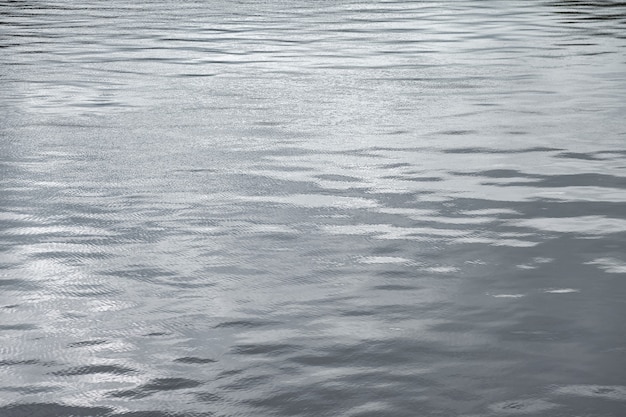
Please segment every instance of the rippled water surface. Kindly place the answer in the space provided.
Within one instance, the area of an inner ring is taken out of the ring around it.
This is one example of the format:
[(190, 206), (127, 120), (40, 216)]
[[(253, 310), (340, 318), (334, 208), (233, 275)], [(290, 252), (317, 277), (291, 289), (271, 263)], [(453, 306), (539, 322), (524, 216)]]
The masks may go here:
[(0, 10), (0, 417), (112, 416), (222, 416), (552, 416), (623, 417), (626, 413), (626, 4), (616, 1), (348, 1), (255, 0), (49, 1), (4, 0)]

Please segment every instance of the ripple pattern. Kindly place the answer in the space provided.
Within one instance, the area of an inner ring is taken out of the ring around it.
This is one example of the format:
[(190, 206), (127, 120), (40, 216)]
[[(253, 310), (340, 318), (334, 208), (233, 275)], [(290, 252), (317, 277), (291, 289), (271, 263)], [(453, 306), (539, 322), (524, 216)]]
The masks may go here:
[(626, 404), (624, 307), (626, 263), (626, 5), (617, 1), (282, 1), (45, 1), (0, 1), (0, 413), (1, 417), (366, 416), (558, 416), (621, 417)]

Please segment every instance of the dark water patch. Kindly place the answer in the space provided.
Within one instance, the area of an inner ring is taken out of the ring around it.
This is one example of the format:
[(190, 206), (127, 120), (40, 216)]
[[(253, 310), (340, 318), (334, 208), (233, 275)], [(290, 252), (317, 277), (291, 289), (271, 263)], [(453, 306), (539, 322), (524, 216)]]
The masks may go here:
[(58, 386), (9, 386), (0, 388), (0, 391), (20, 393), (19, 394), (25, 395), (42, 394), (49, 393), (62, 390), (62, 388)]
[(473, 134), (477, 134), (479, 132), (475, 130), (446, 130), (444, 131), (437, 132), (437, 135), (444, 135), (457, 136)]
[(403, 243), (388, 243), (386, 244), (377, 246), (371, 249), (372, 253), (376, 255), (385, 255), (404, 252), (406, 249)]
[(531, 398), (527, 399), (509, 401), (493, 404), (488, 407), (492, 412), (505, 415), (531, 415), (535, 416), (546, 415), (561, 415), (555, 408), (559, 408), (559, 405), (542, 399), (535, 399)]
[(205, 403), (219, 403), (219, 402), (224, 400), (222, 397), (216, 394), (209, 392), (203, 392), (195, 394), (195, 398), (200, 402)]
[(208, 412), (183, 412), (183, 413), (154, 410), (138, 411), (116, 412), (113, 408), (101, 407), (74, 406), (55, 403), (26, 403), (24, 404), (13, 404), (0, 407), (0, 412), (3, 417), (213, 417), (215, 414)]
[(502, 340), (523, 342), (526, 343), (549, 342), (555, 342), (562, 343), (568, 341), (576, 340), (580, 335), (584, 334), (588, 337), (592, 336), (587, 330), (574, 321), (553, 317), (534, 314), (528, 314), (515, 324), (499, 329), (497, 333), (499, 334)]
[(321, 179), (330, 181), (345, 182), (361, 182), (361, 179), (356, 177), (341, 175), (334, 175), (326, 174), (324, 175), (317, 175), (314, 177)]
[(476, 329), (476, 325), (469, 323), (464, 323), (459, 321), (457, 322), (450, 322), (433, 325), (428, 328), (432, 331), (448, 332), (459, 333), (467, 333)]
[(183, 378), (158, 378), (152, 380), (146, 384), (140, 386), (139, 389), (144, 390), (157, 391), (161, 391), (176, 390), (190, 388), (195, 387), (201, 385), (201, 382), (189, 379)]
[(153, 281), (153, 280), (165, 277), (171, 277), (176, 275), (176, 273), (171, 271), (166, 270), (161, 268), (151, 267), (139, 267), (135, 268), (111, 271), (100, 272), (101, 275), (105, 275), (123, 278), (128, 278), (141, 280), (146, 281)]
[(438, 344), (397, 339), (392, 341), (374, 341), (348, 346), (341, 345), (319, 351), (315, 354), (303, 354), (292, 356), (288, 359), (295, 363), (308, 366), (323, 367), (356, 367), (373, 368), (385, 366), (395, 366), (401, 364), (413, 363), (430, 360), (447, 355), (447, 348)]
[(176, 280), (172, 282), (160, 282), (161, 284), (177, 288), (186, 289), (198, 289), (214, 287), (218, 285), (217, 283), (213, 282), (185, 282), (181, 280)]
[(218, 362), (216, 360), (207, 358), (193, 357), (182, 357), (174, 360), (174, 362), (177, 362), (187, 364), (206, 364)]
[(0, 366), (4, 366), (27, 365), (36, 365), (49, 366), (53, 364), (54, 363), (42, 361), (38, 359), (26, 359), (24, 360), (1, 360), (0, 362)]
[(553, 157), (560, 158), (565, 158), (582, 160), (593, 161), (598, 161), (603, 160), (603, 158), (599, 158), (596, 153), (589, 154), (587, 153), (565, 152), (564, 152), (557, 154)]
[(338, 313), (342, 316), (351, 317), (370, 316), (377, 315), (377, 313), (375, 309), (371, 309), (373, 310), (351, 310), (341, 311)]
[(379, 270), (375, 272), (375, 275), (379, 276), (383, 278), (411, 278), (416, 276), (416, 270), (398, 269), (389, 269), (387, 265), (381, 266), (385, 270)]
[(207, 77), (213, 77), (217, 75), (218, 74), (206, 73), (179, 73), (181, 74), (172, 75), (171, 78), (184, 77), (202, 78)]
[(270, 382), (270, 377), (266, 375), (260, 376), (255, 376), (240, 378), (237, 379), (233, 382), (220, 386), (220, 389), (228, 392), (246, 390), (253, 390)]
[(116, 365), (85, 365), (87, 366), (74, 367), (65, 369), (59, 371), (51, 372), (50, 375), (59, 376), (75, 376), (79, 375), (100, 374), (129, 375), (127, 374), (138, 373), (134, 369)]
[(208, 412), (185, 412), (181, 413), (175, 412), (170, 412), (151, 410), (153, 411), (137, 411), (117, 413), (111, 415), (111, 417), (212, 417), (216, 415), (216, 414)]
[(86, 407), (66, 405), (54, 403), (27, 403), (25, 404), (18, 404), (8, 405), (0, 407), (0, 415), (8, 417), (96, 417), (111, 417), (113, 409), (105, 407)]
[(570, 19), (574, 18), (577, 20), (585, 21), (604, 20), (609, 21), (616, 20), (618, 23), (626, 25), (626, 3), (619, 1), (612, 1), (608, 2), (600, 1), (574, 0), (556, 1), (547, 2), (550, 6), (555, 8), (557, 14), (567, 15)]
[(502, 184), (485, 182), (486, 185), (516, 186), (551, 187), (549, 188), (564, 187), (573, 187), (577, 186), (584, 187), (607, 187), (621, 189), (626, 188), (626, 177), (619, 177), (610, 175), (596, 174), (571, 174), (569, 175), (561, 175), (543, 176), (535, 175), (536, 181), (525, 182), (517, 182), (513, 181)]
[(131, 399), (135, 400), (144, 398), (149, 396), (154, 393), (150, 391), (132, 390), (117, 390), (119, 391), (109, 392), (109, 397), (121, 399)]
[(555, 388), (554, 393), (558, 395), (577, 397), (584, 397), (610, 400), (617, 401), (626, 401), (626, 386), (618, 385), (614, 386), (592, 385), (586, 385), (583, 384), (579, 385), (569, 385), (557, 387)]
[(281, 172), (315, 172), (317, 169), (304, 166), (290, 166), (268, 165), (258, 165), (254, 167), (261, 170)]
[(408, 176), (389, 176), (383, 178), (390, 179), (395, 179), (408, 181), (419, 182), (437, 182), (444, 181), (444, 178), (440, 177), (428, 177)]
[(278, 356), (290, 353), (299, 349), (299, 347), (294, 345), (286, 344), (246, 344), (244, 345), (238, 345), (233, 347), (232, 350), (233, 353), (241, 355), (257, 355)]
[(280, 324), (280, 322), (272, 321), (248, 320), (235, 320), (233, 321), (228, 321), (222, 322), (214, 326), (214, 328), (253, 328), (262, 327)]
[[(505, 202), (493, 202), (488, 200), (476, 199), (457, 199), (456, 207), (461, 207), (466, 211), (497, 210), (503, 210), (503, 212), (497, 214), (498, 218), (506, 220), (517, 220), (541, 218), (550, 218), (584, 216), (596, 216), (600, 214), (617, 218), (622, 217), (621, 202), (599, 201), (578, 201), (572, 202), (552, 199), (545, 197), (541, 197), (527, 201)], [(514, 224), (508, 222), (505, 224)]]
[[(324, 389), (319, 387), (303, 392), (288, 392), (273, 394), (265, 398), (257, 400), (250, 400), (249, 403), (255, 407), (270, 412), (278, 413), (280, 415), (298, 416), (317, 415), (331, 415), (336, 410), (338, 402), (345, 402), (346, 398), (345, 394), (340, 390)], [(310, 404), (316, 404), (315, 410), (310, 409)]]
[(143, 335), (147, 337), (151, 337), (168, 336), (172, 334), (173, 333), (167, 332), (153, 332)]
[(271, 242), (286, 242), (293, 241), (299, 239), (298, 235), (291, 233), (259, 233), (258, 237), (267, 240)]
[(73, 348), (87, 347), (96, 346), (108, 343), (108, 341), (107, 340), (99, 339), (95, 339), (93, 340), (87, 340), (83, 341), (75, 342), (68, 344), (68, 347)]
[(255, 276), (262, 275), (266, 273), (266, 271), (259, 269), (246, 268), (233, 265), (231, 266), (214, 266), (205, 268), (204, 272), (208, 273), (212, 273), (217, 275), (234, 276)]
[(202, 173), (214, 173), (219, 171), (217, 169), (205, 168), (195, 168), (197, 169), (179, 170), (181, 172)]
[(242, 195), (256, 196), (261, 195), (272, 195), (277, 190), (281, 190), (281, 194), (297, 194), (310, 192), (311, 193), (318, 189), (311, 183), (303, 181), (278, 179), (262, 175), (249, 174), (229, 174), (224, 176), (223, 180), (236, 185)]
[[(346, 381), (341, 377), (341, 383), (334, 384), (330, 383), (317, 384), (306, 391), (298, 390), (299, 387), (285, 388), (266, 397), (249, 401), (253, 405), (262, 409), (267, 413), (276, 413), (282, 415), (307, 416), (326, 415), (383, 416), (387, 417), (396, 416), (406, 417), (415, 415), (417, 409), (421, 415), (431, 416), (450, 414), (451, 410), (435, 409), (425, 401), (425, 389), (427, 382), (423, 385), (418, 382), (409, 389), (398, 392), (398, 384), (391, 381), (382, 374), (371, 375), (361, 374), (362, 379), (373, 381), (379, 380), (381, 384), (375, 384), (368, 386), (369, 390), (363, 390), (359, 385), (356, 378), (350, 378)], [(307, 407), (307, 404), (316, 404), (315, 408)]]
[(76, 252), (63, 251), (48, 251), (44, 252), (41, 252), (31, 255), (34, 259), (54, 259), (66, 261), (81, 261), (95, 259), (104, 259), (112, 257), (112, 254), (102, 253)]
[(202, 385), (201, 382), (185, 378), (158, 378), (152, 380), (145, 384), (141, 385), (134, 389), (128, 390), (112, 391), (109, 396), (117, 398), (122, 398), (139, 399), (147, 397), (159, 392), (166, 391), (182, 390), (196, 387)]
[(480, 176), (492, 178), (518, 178), (522, 177), (535, 178), (543, 178), (539, 175), (527, 174), (517, 170), (503, 169), (499, 169), (495, 170), (478, 171), (460, 172), (452, 172), (452, 174), (457, 175)]
[(504, 183), (483, 183), (483, 184), (507, 186), (548, 187), (598, 186), (606, 187), (621, 188), (626, 187), (626, 177), (595, 173), (558, 174), (548, 175), (526, 173), (518, 170), (506, 170), (500, 169), (496, 170), (457, 172), (450, 172), (454, 175), (465, 176), (476, 176), (490, 178), (496, 178), (527, 179), (530, 181), (512, 181)]
[(76, 297), (86, 298), (99, 297), (109, 297), (113, 296), (122, 292), (122, 290), (104, 285), (100, 284), (78, 284), (71, 287), (65, 290), (66, 294)]
[(446, 149), (442, 151), (443, 153), (458, 154), (462, 154), (466, 153), (473, 154), (519, 154), (541, 152), (552, 152), (559, 151), (563, 150), (558, 148), (542, 147), (535, 147), (515, 149), (501, 149), (487, 148), (468, 147), (464, 148), (456, 148)]
[(622, 150), (600, 150), (595, 152), (596, 155), (600, 155), (605, 156), (607, 155), (612, 156), (616, 155), (619, 157), (626, 157), (626, 151)]
[(12, 324), (0, 325), (0, 330), (12, 331), (15, 330), (33, 330), (38, 328), (39, 326), (36, 325), (31, 323), (21, 323), (19, 324)]
[(371, 288), (375, 290), (390, 291), (409, 291), (418, 289), (421, 288), (417, 286), (405, 285), (398, 285), (389, 284), (385, 285), (378, 285)]
[(7, 279), (0, 279), (0, 286), (3, 290), (12, 291), (35, 291), (41, 289), (41, 286), (34, 282), (30, 280), (21, 279), (13, 278)]
[(217, 375), (216, 380), (226, 379), (236, 375), (239, 375), (245, 372), (241, 369), (231, 369), (233, 370), (229, 370), (223, 371), (221, 372)]
[(385, 164), (381, 166), (381, 168), (386, 169), (406, 168), (409, 168), (414, 166), (408, 163), (395, 163), (393, 164)]

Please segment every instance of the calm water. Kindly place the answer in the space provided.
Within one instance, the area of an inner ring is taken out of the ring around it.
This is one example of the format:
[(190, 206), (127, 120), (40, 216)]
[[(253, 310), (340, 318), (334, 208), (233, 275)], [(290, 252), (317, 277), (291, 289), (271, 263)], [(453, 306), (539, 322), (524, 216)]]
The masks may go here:
[(305, 1), (300, 0), (184, 1), (52, 1), (3, 0), (0, 9), (0, 417), (365, 416), (551, 416), (622, 417), (626, 413), (626, 4), (615, 1)]

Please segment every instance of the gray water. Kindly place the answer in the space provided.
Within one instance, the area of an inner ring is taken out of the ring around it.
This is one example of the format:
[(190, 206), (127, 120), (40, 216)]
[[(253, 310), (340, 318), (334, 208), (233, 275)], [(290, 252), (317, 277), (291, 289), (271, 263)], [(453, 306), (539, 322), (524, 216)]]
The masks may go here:
[(0, 11), (0, 417), (318, 416), (550, 416), (623, 417), (626, 407), (626, 4), (615, 1), (306, 1), (299, 0), (183, 1), (52, 1), (3, 0)]

